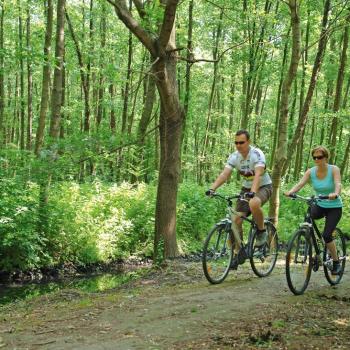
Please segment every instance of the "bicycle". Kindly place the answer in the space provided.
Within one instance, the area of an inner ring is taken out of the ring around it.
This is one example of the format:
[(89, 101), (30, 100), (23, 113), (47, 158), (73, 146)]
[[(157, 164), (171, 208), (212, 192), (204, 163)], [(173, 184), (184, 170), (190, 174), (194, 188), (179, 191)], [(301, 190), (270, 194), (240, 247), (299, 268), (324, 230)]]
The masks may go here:
[[(288, 196), (295, 200), (300, 200), (306, 202), (308, 207), (304, 220), (300, 225), (298, 230), (294, 233), (288, 243), (286, 257), (286, 277), (289, 288), (295, 295), (299, 295), (303, 294), (307, 287), (310, 280), (312, 270), (316, 272), (323, 265), (325, 276), (330, 285), (335, 285), (339, 283), (344, 273), (346, 258), (346, 247), (344, 235), (340, 229), (336, 228), (333, 233), (333, 237), (335, 241), (338, 256), (341, 263), (341, 274), (332, 276), (331, 271), (333, 264), (332, 258), (327, 250), (322, 236), (315, 222), (311, 217), (311, 207), (315, 204), (317, 199), (321, 200), (328, 199), (328, 196), (320, 196), (304, 197), (294, 194)], [(313, 247), (315, 253), (313, 256)]]
[[(239, 215), (232, 207), (232, 199), (245, 200), (243, 195), (223, 196), (215, 192), (211, 196), (225, 200), (227, 203), (227, 213), (226, 217), (217, 222), (209, 232), (206, 238), (203, 248), (202, 261), (203, 269), (205, 276), (210, 283), (215, 284), (223, 282), (229, 273), (233, 259), (237, 259), (239, 264), (243, 264), (249, 258), (252, 269), (257, 276), (262, 277), (268, 276), (272, 271), (277, 261), (278, 249), (278, 235), (271, 218), (265, 218), (265, 225), (268, 235), (267, 241), (262, 247), (255, 247), (257, 231), (257, 226), (253, 219), (241, 216), (242, 219), (250, 224), (250, 228), (247, 243), (242, 240), (238, 231), (232, 229), (231, 214)], [(235, 246), (237, 251), (235, 252)]]

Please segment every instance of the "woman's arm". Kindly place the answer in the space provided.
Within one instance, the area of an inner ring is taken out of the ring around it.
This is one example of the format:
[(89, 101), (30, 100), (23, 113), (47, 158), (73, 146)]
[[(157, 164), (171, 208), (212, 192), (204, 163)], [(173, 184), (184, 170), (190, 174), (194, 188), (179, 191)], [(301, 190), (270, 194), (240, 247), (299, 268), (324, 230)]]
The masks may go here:
[(335, 187), (334, 193), (329, 194), (329, 198), (331, 199), (335, 199), (340, 195), (341, 191), (341, 176), (339, 168), (337, 166), (333, 166), (333, 168), (332, 170)]
[(298, 184), (297, 184), (290, 190), (286, 192), (285, 191), (285, 195), (289, 196), (289, 195), (297, 192), (302, 188), (303, 188), (308, 181), (309, 181), (310, 177), (311, 170), (309, 168), (305, 173), (301, 179)]

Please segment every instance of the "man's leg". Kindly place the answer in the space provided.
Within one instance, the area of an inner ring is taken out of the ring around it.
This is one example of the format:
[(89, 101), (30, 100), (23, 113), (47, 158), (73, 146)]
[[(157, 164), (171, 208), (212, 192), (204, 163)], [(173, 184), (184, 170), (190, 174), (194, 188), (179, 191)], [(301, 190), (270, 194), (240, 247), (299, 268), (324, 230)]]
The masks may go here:
[(272, 186), (262, 186), (257, 192), (254, 198), (249, 201), (250, 212), (251, 210), (253, 217), (258, 229), (256, 243), (255, 241), (255, 246), (259, 247), (265, 245), (267, 238), (267, 233), (264, 226), (264, 217), (262, 207), (269, 199), (272, 193)]
[(232, 214), (231, 218), (232, 222), (232, 225), (231, 225), (233, 233), (238, 233), (239, 238), (235, 235), (235, 251), (238, 251), (240, 248), (243, 237), (242, 221), (244, 221), (239, 217), (242, 216), (246, 216), (246, 214), (242, 212), (238, 212), (237, 214)]
[(237, 270), (238, 266), (238, 265), (244, 263), (246, 257), (245, 253), (242, 249), (241, 251), (243, 236), (242, 221), (243, 221), (240, 216), (245, 216), (248, 214), (241, 212), (237, 212), (237, 214), (233, 214), (231, 217), (232, 223), (232, 230), (234, 233), (235, 240), (234, 253), (234, 257), (231, 263), (231, 269)]
[(249, 206), (252, 213), (252, 215), (256, 224), (257, 224), (259, 230), (263, 231), (264, 229), (264, 217), (263, 212), (261, 206), (262, 205), (261, 200), (259, 197), (253, 197), (249, 202)]

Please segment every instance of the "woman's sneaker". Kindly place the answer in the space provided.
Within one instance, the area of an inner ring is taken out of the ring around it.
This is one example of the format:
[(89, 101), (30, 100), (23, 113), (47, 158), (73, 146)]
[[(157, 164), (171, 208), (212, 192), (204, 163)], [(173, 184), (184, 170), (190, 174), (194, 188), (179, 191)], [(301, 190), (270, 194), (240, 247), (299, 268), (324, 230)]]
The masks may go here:
[(342, 269), (341, 265), (339, 261), (333, 261), (333, 267), (331, 271), (331, 274), (334, 275), (340, 275), (340, 274), (342, 270)]

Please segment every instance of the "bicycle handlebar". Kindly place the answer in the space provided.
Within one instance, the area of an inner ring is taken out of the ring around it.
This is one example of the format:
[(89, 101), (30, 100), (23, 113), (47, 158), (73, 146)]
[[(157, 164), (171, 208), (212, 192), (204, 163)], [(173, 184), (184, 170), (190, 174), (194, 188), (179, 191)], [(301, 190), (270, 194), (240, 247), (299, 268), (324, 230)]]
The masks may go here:
[(243, 198), (245, 197), (240, 194), (238, 194), (230, 196), (224, 196), (216, 192), (213, 192), (211, 196), (214, 197), (218, 197), (227, 201), (234, 199), (245, 199)]
[[(297, 193), (294, 193), (287, 196), (286, 194), (286, 196), (292, 199), (298, 199), (309, 202), (309, 201), (313, 201), (317, 199), (322, 200), (328, 200), (329, 198), (329, 196), (327, 195), (321, 195), (308, 197), (304, 197), (296, 194)], [(337, 195), (336, 199), (338, 197)]]

